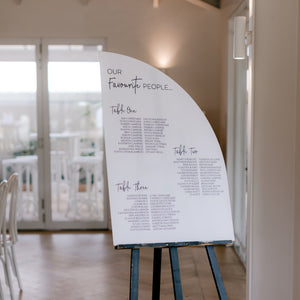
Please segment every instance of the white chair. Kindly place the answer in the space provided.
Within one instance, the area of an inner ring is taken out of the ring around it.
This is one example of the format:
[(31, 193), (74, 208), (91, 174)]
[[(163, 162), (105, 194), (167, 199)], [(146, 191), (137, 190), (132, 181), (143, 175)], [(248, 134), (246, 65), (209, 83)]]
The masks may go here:
[(14, 246), (17, 243), (18, 239), (17, 221), (16, 217), (18, 197), (18, 175), (17, 173), (13, 173), (8, 180), (8, 191), (10, 194), (9, 218), (8, 221), (8, 232), (7, 239), (6, 243), (8, 247), (8, 255), (9, 255), (13, 272), (17, 279), (20, 291), (21, 289), (22, 291), (22, 285), (17, 265)]
[(3, 177), (5, 178), (9, 177), (7, 171), (9, 167), (14, 172), (18, 173), (20, 177), (18, 181), (19, 182), (18, 203), (18, 213), (20, 218), (23, 219), (25, 215), (24, 216), (24, 211), (25, 212), (32, 217), (32, 215), (37, 216), (38, 210), (38, 169), (37, 165), (38, 159), (36, 155), (29, 156), (18, 156), (15, 158), (10, 159), (6, 159), (2, 161)]
[[(71, 196), (69, 197), (68, 212), (72, 210), (76, 216), (80, 216), (83, 210), (83, 205), (88, 211), (90, 217), (92, 213), (96, 216), (100, 216), (99, 200), (103, 192), (103, 188), (102, 163), (103, 159), (102, 156), (80, 156), (75, 158), (70, 162), (71, 170)], [(85, 183), (85, 187), (83, 191), (80, 187), (80, 174), (84, 175)]]
[(67, 165), (68, 157), (66, 152), (64, 151), (51, 151), (51, 174), (52, 196), (52, 202), (55, 196), (56, 200), (56, 208), (59, 213), (60, 210), (61, 193), (67, 194), (69, 190), (69, 177)]
[[(13, 289), (11, 276), (9, 264), (9, 258), (7, 245), (6, 226), (6, 209), (7, 201), (8, 185), (6, 180), (5, 180), (0, 183), (0, 228), (1, 238), (0, 257), (2, 264), (3, 264), (6, 282), (9, 288), (10, 292), (11, 299), (14, 299)], [(4, 297), (2, 287), (0, 284), (0, 296), (2, 300)]]

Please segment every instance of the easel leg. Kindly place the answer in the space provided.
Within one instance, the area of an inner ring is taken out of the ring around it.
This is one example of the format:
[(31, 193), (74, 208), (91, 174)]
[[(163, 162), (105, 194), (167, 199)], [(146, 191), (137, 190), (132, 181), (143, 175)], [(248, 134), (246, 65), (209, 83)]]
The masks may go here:
[(209, 245), (211, 246), (206, 246), (206, 250), (211, 268), (215, 282), (219, 297), (220, 300), (226, 300), (228, 299), (227, 296), (222, 278), (220, 270), (218, 264), (214, 249), (214, 246), (213, 246)]
[(170, 259), (172, 272), (173, 284), (173, 285), (175, 300), (182, 300), (183, 298), (181, 283), (180, 275), (179, 264), (178, 256), (177, 247), (170, 247), (169, 250)]
[(160, 298), (160, 289), (161, 271), (161, 262), (162, 252), (162, 248), (154, 248), (153, 270), (153, 275), (152, 294), (152, 300), (159, 300)]
[(132, 249), (131, 252), (131, 259), (130, 278), (130, 290), (129, 299), (132, 300), (137, 300), (138, 298), (138, 291), (139, 271), (139, 256), (140, 250), (138, 249)]

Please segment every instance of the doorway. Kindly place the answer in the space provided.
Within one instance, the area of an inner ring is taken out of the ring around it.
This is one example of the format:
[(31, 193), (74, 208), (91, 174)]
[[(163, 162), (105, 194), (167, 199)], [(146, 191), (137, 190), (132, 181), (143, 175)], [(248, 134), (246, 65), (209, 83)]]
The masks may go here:
[(248, 170), (248, 149), (247, 145), (248, 141), (248, 130), (247, 126), (248, 122), (247, 118), (248, 114), (248, 97), (249, 89), (248, 85), (249, 79), (249, 52), (247, 51), (245, 59), (233, 59), (233, 52), (234, 26), (234, 16), (245, 16), (248, 20), (249, 16), (249, 11), (248, 2), (244, 1), (235, 13), (229, 20), (228, 27), (228, 76), (227, 129), (227, 155), (226, 160), (231, 201), (235, 238), (234, 247), (242, 262), (246, 266), (247, 256), (246, 258), (247, 248), (247, 192)]
[(104, 47), (104, 40), (55, 40), (44, 39), (40, 40), (3, 41), (0, 46), (1, 81), (0, 94), (0, 131), (1, 147), (0, 151), (1, 169), (1, 178), (8, 178), (12, 172), (19, 172), (19, 198), (18, 221), (20, 229), (107, 229), (107, 203), (104, 180), (103, 155), (103, 136), (100, 69), (98, 54)]

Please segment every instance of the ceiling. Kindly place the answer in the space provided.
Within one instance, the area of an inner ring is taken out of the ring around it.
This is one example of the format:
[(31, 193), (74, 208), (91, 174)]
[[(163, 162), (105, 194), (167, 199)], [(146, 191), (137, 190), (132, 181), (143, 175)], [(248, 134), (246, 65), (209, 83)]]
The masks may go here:
[(203, 0), (201, 1), (209, 4), (217, 8), (220, 8), (220, 4), (221, 0)]
[[(221, 0), (185, 0), (193, 4), (203, 8), (206, 9), (216, 8), (220, 8), (220, 4)], [(161, 0), (153, 0), (153, 7), (157, 8), (158, 6), (159, 8), (160, 1)], [(85, 0), (87, 1), (89, 0)]]

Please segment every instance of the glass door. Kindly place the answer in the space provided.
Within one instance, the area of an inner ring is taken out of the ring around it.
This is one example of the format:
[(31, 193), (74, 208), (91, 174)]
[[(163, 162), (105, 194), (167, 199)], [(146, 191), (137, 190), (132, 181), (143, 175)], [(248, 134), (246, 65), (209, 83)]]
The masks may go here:
[(42, 213), (40, 204), (39, 173), (38, 163), (41, 146), (38, 137), (37, 115), (39, 90), (38, 85), (40, 75), (37, 61), (39, 61), (39, 44), (35, 41), (22, 41), (18, 44), (10, 43), (5, 43), (0, 44), (0, 166), (0, 180), (4, 179), (8, 179), (11, 174), (15, 172), (19, 173), (19, 182), (17, 219), (19, 223), (19, 227), (43, 227), (42, 220)]
[(103, 40), (98, 43), (94, 41), (86, 42), (45, 40), (43, 44), (43, 56), (47, 65), (46, 84), (48, 92), (49, 126), (49, 140), (50, 174), (51, 188), (49, 192), (48, 209), (47, 219), (49, 228), (107, 228), (106, 205), (104, 189), (103, 156), (103, 137), (100, 70), (98, 54), (103, 50)]
[(107, 229), (107, 214), (104, 171), (103, 164), (103, 138), (100, 71), (98, 53), (103, 50), (104, 40), (73, 41), (41, 40), (26, 41), (13, 43), (5, 41), (0, 45), (0, 180), (6, 179), (14, 172), (19, 172), (18, 224), (20, 229)]

